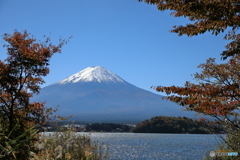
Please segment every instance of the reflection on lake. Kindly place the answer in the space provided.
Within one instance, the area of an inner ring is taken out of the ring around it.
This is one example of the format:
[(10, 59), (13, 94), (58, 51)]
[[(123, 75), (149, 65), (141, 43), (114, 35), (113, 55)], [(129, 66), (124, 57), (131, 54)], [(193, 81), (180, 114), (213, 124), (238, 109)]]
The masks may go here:
[(92, 140), (97, 140), (104, 143), (109, 145), (109, 150), (110, 160), (124, 159), (129, 160), (157, 160), (161, 159), (166, 160), (193, 160), (202, 159), (211, 151), (218, 146), (217, 143), (219, 139), (216, 135), (196, 134), (151, 134), (129, 133), (88, 133), (80, 132), (77, 134), (85, 135), (89, 135)]

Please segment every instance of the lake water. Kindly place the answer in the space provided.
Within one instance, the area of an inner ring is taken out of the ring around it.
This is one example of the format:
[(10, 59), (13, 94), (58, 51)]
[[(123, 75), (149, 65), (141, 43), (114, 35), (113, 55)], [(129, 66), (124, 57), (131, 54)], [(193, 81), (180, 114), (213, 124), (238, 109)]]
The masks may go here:
[(92, 140), (96, 140), (101, 143), (102, 142), (109, 145), (109, 150), (110, 160), (201, 160), (211, 151), (218, 147), (219, 138), (215, 135), (197, 134), (152, 134), (130, 133), (90, 133), (80, 132), (77, 134), (85, 135), (89, 135)]

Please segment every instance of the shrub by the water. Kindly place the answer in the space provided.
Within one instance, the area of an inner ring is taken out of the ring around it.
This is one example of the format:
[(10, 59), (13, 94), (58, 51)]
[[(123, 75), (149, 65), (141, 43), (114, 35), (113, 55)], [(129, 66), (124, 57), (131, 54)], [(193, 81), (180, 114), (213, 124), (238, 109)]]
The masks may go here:
[(218, 148), (213, 151), (217, 153), (225, 152), (225, 153), (234, 152), (238, 153), (238, 156), (218, 156), (218, 154), (217, 154), (213, 157), (209, 157), (211, 156), (208, 154), (206, 155), (205, 160), (240, 160), (240, 133), (238, 129), (228, 128), (229, 132), (226, 134), (226, 137), (222, 137), (222, 135), (218, 135), (220, 136), (222, 140), (219, 143), (219, 144)]

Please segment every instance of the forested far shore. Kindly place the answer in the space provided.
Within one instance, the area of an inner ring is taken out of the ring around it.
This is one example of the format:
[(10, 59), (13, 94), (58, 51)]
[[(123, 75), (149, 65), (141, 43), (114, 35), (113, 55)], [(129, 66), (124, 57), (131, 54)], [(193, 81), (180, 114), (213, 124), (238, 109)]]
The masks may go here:
[(123, 132), (144, 133), (172, 133), (193, 134), (212, 134), (212, 132), (202, 124), (196, 120), (184, 117), (173, 117), (161, 116), (157, 116), (150, 119), (137, 124), (129, 124), (107, 123), (88, 123), (79, 121), (75, 121), (74, 123), (70, 121), (50, 122), (39, 128), (43, 131), (65, 131), (70, 129), (71, 130), (78, 132)]
[(211, 132), (202, 124), (196, 120), (184, 117), (173, 117), (161, 116), (157, 116), (150, 119), (151, 120), (146, 120), (138, 124), (133, 130), (134, 133), (175, 133), (201, 134), (209, 134), (213, 133)]

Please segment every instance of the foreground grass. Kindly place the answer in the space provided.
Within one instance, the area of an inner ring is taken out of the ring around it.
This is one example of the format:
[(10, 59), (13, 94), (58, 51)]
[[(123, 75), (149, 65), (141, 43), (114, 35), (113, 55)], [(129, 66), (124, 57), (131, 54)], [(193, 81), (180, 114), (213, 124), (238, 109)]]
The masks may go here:
[(104, 147), (106, 146), (95, 141), (93, 141), (87, 136), (77, 135), (75, 132), (71, 131), (67, 131), (65, 132), (56, 132), (51, 135), (52, 136), (47, 136), (43, 133), (39, 138), (39, 139), (35, 144), (35, 152), (31, 152), (31, 156), (30, 160), (101, 160), (108, 159), (108, 147)]
[(34, 126), (28, 129), (24, 133), (17, 135), (19, 136), (13, 139), (10, 137), (13, 132), (11, 132), (7, 135), (4, 134), (4, 129), (6, 128), (0, 126), (0, 159), (9, 160), (104, 160), (108, 159), (108, 147), (102, 143), (102, 144), (98, 143), (97, 141), (93, 141), (87, 136), (80, 135), (73, 131), (69, 130), (61, 132), (55, 132), (50, 136), (45, 133), (39, 134), (37, 129), (36, 131)]

